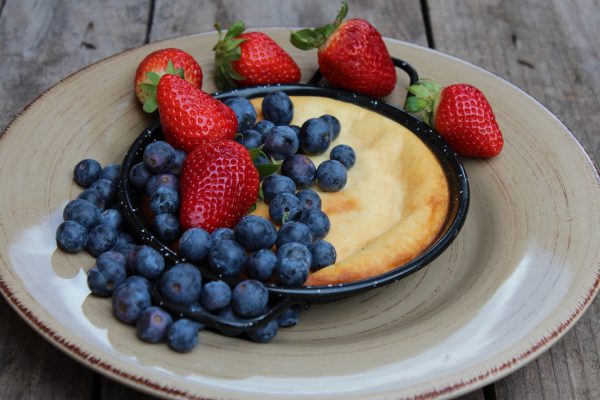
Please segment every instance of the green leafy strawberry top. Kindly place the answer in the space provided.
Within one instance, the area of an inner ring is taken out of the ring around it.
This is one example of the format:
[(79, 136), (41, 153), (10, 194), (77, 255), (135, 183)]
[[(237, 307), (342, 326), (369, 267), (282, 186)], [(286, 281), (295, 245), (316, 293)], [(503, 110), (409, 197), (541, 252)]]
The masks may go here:
[(219, 36), (219, 40), (213, 48), (215, 52), (216, 76), (216, 83), (218, 88), (222, 90), (237, 87), (235, 80), (242, 80), (246, 79), (234, 70), (232, 63), (241, 58), (241, 51), (240, 44), (247, 39), (237, 38), (245, 31), (245, 26), (243, 21), (235, 21), (229, 28), (224, 37), (219, 24), (214, 24)]
[[(142, 90), (146, 92), (149, 96), (145, 102), (143, 106), (143, 110), (148, 113), (152, 113), (158, 108), (158, 104), (156, 98), (156, 93), (157, 87), (162, 75), (158, 73), (153, 71), (149, 71), (146, 75), (150, 83), (142, 83), (139, 85)], [(179, 76), (184, 79), (184, 72), (183, 68), (179, 68), (175, 69), (172, 61), (168, 60), (167, 67), (164, 74), (170, 74)]]
[(327, 40), (332, 33), (340, 26), (347, 15), (349, 7), (347, 2), (344, 0), (340, 10), (334, 22), (314, 29), (303, 29), (292, 33), (290, 39), (291, 43), (296, 47), (302, 50), (308, 50), (321, 47)]
[(408, 92), (414, 96), (408, 96), (404, 107), (407, 112), (412, 113), (423, 113), (423, 118), (424, 122), (431, 126), (434, 120), (437, 107), (441, 95), (442, 87), (437, 82), (426, 79), (422, 79), (418, 83), (408, 87)]

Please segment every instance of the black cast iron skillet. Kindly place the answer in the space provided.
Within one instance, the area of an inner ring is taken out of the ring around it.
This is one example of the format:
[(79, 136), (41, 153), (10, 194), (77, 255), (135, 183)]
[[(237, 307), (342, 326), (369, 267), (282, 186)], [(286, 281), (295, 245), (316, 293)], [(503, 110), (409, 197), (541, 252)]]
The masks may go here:
[[(416, 118), (397, 107), (378, 99), (355, 93), (317, 85), (321, 78), (318, 70), (308, 84), (287, 84), (252, 87), (214, 93), (213, 96), (220, 100), (240, 96), (248, 98), (263, 97), (274, 91), (283, 91), (291, 96), (320, 96), (354, 104), (369, 109), (397, 122), (411, 131), (428, 146), (440, 162), (448, 180), (450, 192), (450, 207), (445, 225), (434, 242), (424, 252), (414, 259), (386, 273), (364, 280), (343, 284), (313, 287), (286, 287), (273, 284), (266, 284), (270, 297), (270, 308), (261, 316), (251, 319), (236, 321), (226, 320), (205, 312), (164, 302), (157, 290), (153, 290), (153, 301), (177, 315), (199, 321), (212, 328), (225, 329), (231, 332), (243, 332), (263, 326), (275, 318), (292, 305), (297, 304), (309, 305), (316, 302), (327, 302), (389, 284), (405, 277), (427, 265), (444, 251), (458, 234), (465, 220), (469, 203), (469, 189), (467, 177), (463, 167), (456, 155), (438, 133)], [(142, 159), (143, 151), (147, 145), (157, 140), (163, 140), (161, 126), (157, 123), (142, 133), (130, 148), (123, 162), (119, 186), (119, 194), (123, 209), (124, 216), (133, 234), (144, 243), (158, 250), (171, 265), (185, 261), (172, 249), (153, 235), (143, 212), (141, 195), (128, 183), (128, 175), (131, 168)], [(237, 284), (241, 279), (221, 276), (202, 263), (199, 268), (205, 281), (220, 279), (231, 285)], [(408, 74), (412, 84), (419, 80), (416, 71), (404, 61), (395, 59), (394, 63)]]

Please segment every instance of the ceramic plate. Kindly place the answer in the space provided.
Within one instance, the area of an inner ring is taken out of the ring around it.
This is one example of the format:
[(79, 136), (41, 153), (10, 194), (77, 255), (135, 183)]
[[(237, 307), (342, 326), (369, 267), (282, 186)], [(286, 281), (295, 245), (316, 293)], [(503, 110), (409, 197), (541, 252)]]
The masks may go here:
[[(464, 160), (471, 186), (471, 205), (464, 228), (448, 250), (426, 268), (394, 284), (330, 304), (318, 306), (305, 313), (297, 327), (282, 331), (271, 344), (263, 345), (203, 332), (200, 346), (187, 356), (174, 353), (164, 345), (148, 345), (137, 340), (133, 329), (113, 320), (108, 300), (90, 297), (84, 277), (94, 260), (86, 255), (68, 255), (56, 249), (54, 237), (65, 204), (81, 191), (72, 181), (72, 168), (82, 158), (95, 158), (103, 163), (120, 162), (133, 140), (152, 120), (143, 113), (132, 92), (132, 78), (137, 64), (148, 52), (164, 47), (180, 47), (196, 57), (205, 72), (204, 90), (214, 91), (211, 47), (217, 39), (213, 33), (165, 41), (129, 51), (97, 63), (62, 81), (35, 101), (9, 127), (0, 141), (0, 222), (0, 288), (4, 296), (32, 327), (56, 346), (89, 367), (140, 390), (167, 397), (190, 398), (425, 398), (452, 396), (475, 389), (512, 372), (545, 351), (573, 325), (593, 299), (600, 283), (600, 230), (596, 229), (600, 212), (600, 188), (597, 170), (570, 132), (540, 104), (514, 86), (481, 69), (438, 52), (394, 40), (386, 41), (392, 55), (409, 61), (421, 74), (445, 84), (464, 80), (481, 88), (493, 105), (507, 144), (499, 157), (489, 160)], [(316, 52), (300, 52), (287, 44), (288, 30), (268, 30), (294, 56), (307, 80), (316, 68)], [(400, 74), (399, 89), (387, 100), (400, 105), (404, 96), (405, 75)]]

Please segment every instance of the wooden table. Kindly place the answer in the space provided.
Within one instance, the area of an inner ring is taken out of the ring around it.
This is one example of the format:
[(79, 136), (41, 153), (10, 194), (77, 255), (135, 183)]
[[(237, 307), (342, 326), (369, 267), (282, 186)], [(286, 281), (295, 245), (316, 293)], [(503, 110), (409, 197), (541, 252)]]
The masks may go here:
[[(600, 159), (600, 3), (596, 0), (382, 0), (360, 1), (350, 1), (350, 16), (366, 18), (385, 36), (431, 47), (474, 63), (514, 83), (542, 102), (570, 128), (597, 164)], [(237, 19), (244, 19), (248, 26), (314, 26), (326, 23), (335, 15), (339, 6), (338, 1), (298, 0), (103, 0), (0, 0), (0, 133), (30, 101), (64, 77), (91, 63), (124, 50), (162, 39), (211, 30), (216, 20), (226, 25)], [(4, 300), (0, 298), (0, 399), (132, 399), (149, 397), (96, 374), (60, 352), (29, 328)], [(492, 385), (463, 397), (467, 399), (600, 399), (600, 300), (596, 299), (585, 314), (569, 333), (547, 352), (525, 367)]]

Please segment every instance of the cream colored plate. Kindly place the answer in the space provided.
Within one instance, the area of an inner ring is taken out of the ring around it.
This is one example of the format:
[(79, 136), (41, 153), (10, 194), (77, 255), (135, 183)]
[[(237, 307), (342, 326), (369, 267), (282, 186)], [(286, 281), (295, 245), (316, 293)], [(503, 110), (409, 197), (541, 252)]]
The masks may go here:
[[(131, 142), (150, 122), (134, 98), (131, 81), (137, 63), (149, 52), (162, 47), (178, 46), (196, 56), (208, 78), (214, 73), (210, 49), (216, 40), (214, 33), (159, 42), (109, 58), (64, 80), (35, 101), (9, 127), (0, 141), (0, 288), (5, 297), (32, 327), (63, 351), (105, 375), (154, 394), (182, 398), (282, 398), (289, 397), (366, 398), (443, 397), (467, 392), (510, 373), (546, 350), (572, 326), (592, 300), (600, 283), (600, 229), (600, 188), (598, 174), (583, 150), (566, 128), (540, 104), (514, 86), (470, 64), (424, 48), (393, 40), (386, 42), (392, 54), (412, 63), (422, 75), (446, 83), (464, 81), (480, 87), (493, 105), (507, 142), (501, 156), (492, 160), (465, 160), (472, 192), (470, 212), (460, 236), (444, 254), (426, 268), (390, 286), (306, 312), (298, 326), (280, 332), (275, 341), (265, 346), (206, 332), (201, 334), (201, 345), (189, 355), (174, 354), (164, 345), (148, 345), (136, 340), (133, 328), (117, 323), (111, 316), (109, 301), (89, 296), (84, 273), (93, 264), (92, 258), (84, 255), (71, 256), (56, 250), (54, 236), (64, 205), (81, 191), (71, 180), (74, 163), (89, 156), (104, 163), (120, 161)], [(293, 50), (287, 43), (288, 30), (268, 30), (295, 57), (306, 80), (315, 68), (316, 53)], [(390, 100), (398, 105), (405, 93), (401, 89)], [(205, 90), (214, 90), (212, 82), (205, 78)], [(407, 79), (399, 72), (401, 86)]]

